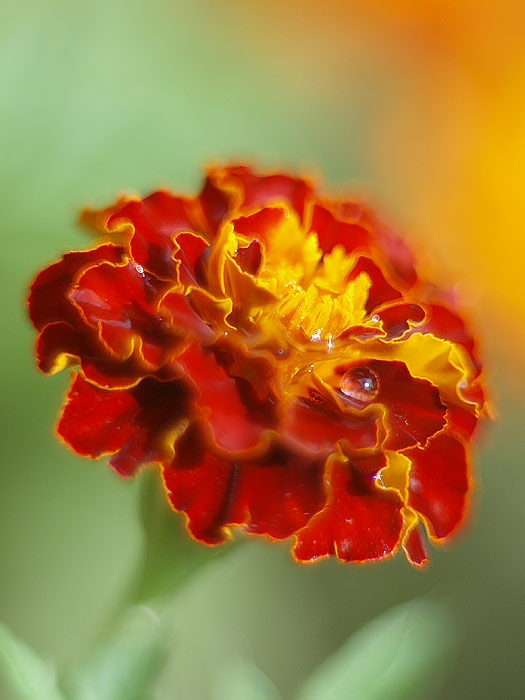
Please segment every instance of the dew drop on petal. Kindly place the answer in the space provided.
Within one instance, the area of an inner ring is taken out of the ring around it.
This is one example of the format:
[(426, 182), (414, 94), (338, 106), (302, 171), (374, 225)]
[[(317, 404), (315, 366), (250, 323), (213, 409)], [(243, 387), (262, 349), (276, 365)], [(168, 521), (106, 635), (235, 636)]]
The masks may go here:
[(361, 406), (367, 406), (375, 400), (379, 390), (379, 381), (377, 376), (374, 371), (366, 367), (359, 366), (350, 368), (341, 378), (340, 389), (343, 394), (348, 397)]

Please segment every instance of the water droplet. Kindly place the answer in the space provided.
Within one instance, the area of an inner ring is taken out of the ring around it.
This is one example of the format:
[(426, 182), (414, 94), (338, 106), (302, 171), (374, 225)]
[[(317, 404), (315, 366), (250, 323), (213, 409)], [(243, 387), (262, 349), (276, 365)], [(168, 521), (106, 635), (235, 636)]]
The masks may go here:
[(373, 315), (371, 320), (376, 323), (380, 321), (380, 317), (379, 314), (374, 314), (376, 315)]
[(358, 366), (351, 368), (345, 372), (341, 379), (340, 389), (343, 394), (352, 400), (361, 407), (371, 404), (375, 399), (379, 390), (379, 381), (375, 372), (367, 367)]

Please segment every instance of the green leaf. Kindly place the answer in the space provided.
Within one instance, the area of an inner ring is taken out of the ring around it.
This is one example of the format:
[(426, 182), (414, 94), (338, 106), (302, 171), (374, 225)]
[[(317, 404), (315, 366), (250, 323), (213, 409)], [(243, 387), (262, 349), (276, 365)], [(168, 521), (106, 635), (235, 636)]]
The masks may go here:
[(222, 667), (214, 682), (212, 700), (281, 700), (278, 692), (266, 675), (247, 657), (234, 657)]
[(83, 665), (76, 670), (70, 683), (70, 697), (74, 700), (144, 700), (159, 672), (165, 657), (163, 641), (164, 637), (160, 622), (154, 611), (146, 606), (130, 609), (117, 633), (97, 647)]
[(64, 700), (64, 696), (60, 692), (57, 686), (55, 669), (43, 661), (28, 645), (16, 638), (6, 626), (0, 623), (0, 694), (10, 700)]
[(417, 600), (402, 605), (388, 611), (368, 624), (356, 633), (309, 677), (297, 695), (297, 700), (405, 700), (432, 697), (432, 687), (447, 668), (446, 659), (454, 645), (455, 631), (453, 621), (445, 608), (437, 603), (425, 600)]

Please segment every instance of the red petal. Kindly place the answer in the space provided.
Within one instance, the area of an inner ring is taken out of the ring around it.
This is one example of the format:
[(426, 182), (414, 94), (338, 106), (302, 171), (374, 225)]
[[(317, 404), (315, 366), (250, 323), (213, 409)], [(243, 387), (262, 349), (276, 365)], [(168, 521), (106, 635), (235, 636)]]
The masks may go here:
[(431, 440), (425, 449), (411, 448), (404, 453), (412, 462), (409, 481), (409, 505), (428, 519), (432, 535), (439, 539), (447, 538), (456, 528), (464, 518), (469, 484), (469, 470), (464, 444), (446, 433), (441, 433)]
[(198, 539), (213, 544), (223, 541), (225, 537), (225, 527), (234, 524), (242, 525), (247, 532), (264, 534), (277, 539), (284, 539), (303, 526), (313, 514), (321, 508), (325, 499), (323, 485), (323, 462), (301, 458), (279, 448), (272, 450), (269, 455), (255, 463), (245, 462), (232, 463), (218, 458), (205, 451), (202, 436), (194, 429), (187, 432), (177, 444), (176, 456), (172, 466), (164, 470), (164, 478), (170, 501), (175, 508), (186, 513), (190, 532)]
[(192, 295), (184, 296), (177, 292), (169, 292), (163, 299), (160, 306), (168, 312), (171, 318), (172, 324), (182, 332), (191, 332), (200, 342), (208, 344), (212, 342), (216, 335), (206, 323), (205, 323), (192, 307), (190, 302)]
[(428, 558), (422, 537), (418, 527), (416, 527), (411, 530), (403, 544), (403, 548), (410, 563), (418, 567), (425, 566), (428, 562)]
[(345, 441), (355, 449), (371, 448), (377, 444), (377, 434), (376, 417), (371, 415), (357, 415), (341, 413), (324, 402), (320, 403), (306, 399), (292, 402), (286, 407), (283, 425), (281, 429), (284, 437), (298, 449), (316, 452), (327, 452), (332, 451), (338, 441)]
[(447, 404), (447, 422), (450, 427), (450, 431), (462, 438), (466, 440), (470, 440), (474, 433), (478, 424), (478, 417), (466, 408), (455, 404)]
[(313, 515), (323, 507), (326, 499), (323, 484), (323, 472), (324, 460), (314, 460), (295, 455), (284, 449), (276, 448), (256, 463), (240, 463), (236, 489), (231, 508), (232, 521), (241, 524), (247, 532), (267, 535), (276, 539), (284, 539), (303, 527)]
[(170, 444), (170, 431), (179, 425), (187, 412), (187, 392), (181, 382), (159, 382), (148, 377), (131, 390), (114, 390), (106, 391), (90, 384), (77, 375), (73, 383), (57, 427), (58, 434), (79, 454), (96, 457), (106, 454), (114, 454), (109, 463), (123, 476), (130, 476), (143, 464), (154, 461), (171, 460), (173, 437)]
[(300, 219), (303, 218), (306, 200), (312, 193), (312, 188), (306, 181), (300, 178), (294, 178), (283, 174), (257, 175), (250, 169), (246, 167), (231, 167), (225, 169), (224, 181), (227, 186), (233, 185), (239, 187), (241, 192), (239, 206), (244, 207), (263, 207), (275, 203), (287, 203), (296, 211)]
[(107, 225), (109, 229), (121, 227), (124, 221), (129, 221), (134, 229), (130, 242), (130, 251), (136, 263), (158, 276), (167, 279), (175, 279), (177, 265), (172, 256), (175, 250), (173, 240), (174, 234), (184, 231), (193, 231), (196, 224), (194, 206), (190, 200), (174, 196), (167, 192), (158, 191), (140, 201), (131, 201), (127, 203), (117, 212), (110, 217)]
[(414, 304), (403, 304), (394, 305), (377, 312), (387, 336), (388, 340), (402, 336), (410, 327), (410, 322), (417, 324), (422, 322), (425, 317), (425, 312), (421, 306)]
[(122, 252), (121, 248), (111, 244), (105, 244), (91, 250), (70, 252), (64, 255), (62, 259), (40, 272), (32, 283), (28, 302), (30, 318), (36, 328), (40, 330), (47, 324), (58, 321), (63, 321), (75, 324), (79, 321), (78, 311), (70, 302), (66, 295), (78, 271), (83, 267), (98, 261), (107, 261), (115, 263), (120, 260)]
[(159, 280), (129, 261), (126, 265), (115, 265), (104, 263), (90, 268), (80, 276), (76, 285), (69, 295), (82, 312), (89, 324), (100, 329), (100, 336), (113, 352), (124, 358), (128, 357), (133, 350), (136, 337), (140, 337), (141, 343), (140, 351), (146, 362), (151, 365), (161, 365), (180, 343), (180, 334), (175, 334), (170, 324), (159, 313), (157, 309), (158, 302), (167, 288), (166, 283)]
[(439, 390), (427, 380), (413, 378), (403, 362), (372, 360), (366, 365), (375, 372), (379, 379), (379, 392), (375, 400), (386, 407), (386, 425), (389, 434), (384, 445), (384, 449), (398, 450), (418, 443), (422, 444), (444, 426), (446, 407), (441, 403)]
[(385, 464), (384, 454), (379, 456), (353, 457), (347, 462), (336, 456), (330, 459), (327, 465), (328, 502), (325, 508), (311, 519), (307, 525), (297, 534), (293, 552), (298, 561), (309, 561), (322, 557), (333, 555), (344, 561), (366, 561), (384, 557), (392, 553), (399, 541), (403, 523), (401, 512), (402, 502), (394, 492), (381, 490), (376, 487), (374, 476)]
[(216, 234), (220, 224), (229, 212), (229, 194), (221, 190), (216, 184), (212, 172), (206, 178), (203, 188), (199, 196), (199, 200), (207, 229), (208, 233), (212, 239)]
[(223, 542), (226, 536), (225, 527), (229, 520), (228, 513), (235, 489), (238, 467), (234, 467), (231, 462), (216, 457), (205, 450), (203, 437), (196, 428), (190, 428), (177, 442), (175, 458), (171, 467), (166, 467), (163, 472), (163, 476), (169, 500), (175, 509), (186, 514), (188, 521), (187, 525), (190, 532), (195, 538), (209, 544), (215, 544)]
[(252, 449), (261, 442), (262, 426), (253, 420), (248, 409), (242, 401), (235, 380), (227, 374), (224, 368), (220, 365), (212, 352), (203, 350), (200, 346), (192, 344), (176, 359), (187, 375), (195, 384), (198, 390), (198, 395), (195, 399), (195, 403), (204, 414), (219, 447), (228, 451), (242, 451)]
[(337, 245), (342, 245), (348, 254), (358, 249), (368, 249), (370, 240), (370, 234), (368, 230), (357, 224), (339, 220), (327, 209), (317, 204), (313, 208), (312, 222), (309, 229), (317, 233), (320, 248), (327, 254)]
[(366, 310), (370, 315), (378, 306), (402, 297), (401, 292), (389, 283), (387, 281), (379, 266), (369, 258), (361, 255), (358, 259), (349, 276), (349, 280), (354, 280), (363, 272), (368, 275), (372, 283), (369, 289), (369, 293), (366, 305)]
[(48, 324), (41, 333), (37, 341), (36, 352), (40, 369), (47, 373), (63, 368), (60, 363), (63, 355), (62, 363), (69, 359), (68, 365), (80, 363), (83, 375), (90, 381), (104, 388), (112, 388), (127, 387), (136, 383), (144, 374), (144, 366), (139, 363), (132, 357), (124, 361), (109, 357), (105, 348), (99, 341), (95, 331), (87, 327), (73, 327), (66, 323), (57, 322)]

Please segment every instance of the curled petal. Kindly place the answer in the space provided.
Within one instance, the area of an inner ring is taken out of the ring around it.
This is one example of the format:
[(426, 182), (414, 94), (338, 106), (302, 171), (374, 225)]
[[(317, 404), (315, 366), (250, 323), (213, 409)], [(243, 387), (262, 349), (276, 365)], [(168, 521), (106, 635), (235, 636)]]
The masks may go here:
[(450, 536), (464, 518), (467, 502), (467, 495), (469, 488), (469, 469), (465, 447), (462, 441), (446, 433), (441, 433), (429, 441), (425, 448), (414, 447), (404, 453), (412, 462), (409, 479), (409, 506), (424, 516), (429, 526), (431, 536), (437, 539), (444, 539)]
[(94, 457), (111, 454), (110, 463), (117, 472), (124, 476), (132, 476), (140, 466), (152, 462), (170, 462), (173, 456), (173, 444), (178, 433), (185, 429), (188, 393), (181, 382), (159, 382), (153, 379), (145, 379), (131, 390), (105, 390), (94, 386), (77, 375), (74, 380), (57, 426), (57, 433), (79, 454)]
[(292, 207), (297, 213), (300, 219), (303, 218), (307, 200), (312, 195), (312, 187), (304, 179), (291, 177), (284, 174), (259, 175), (249, 168), (242, 166), (224, 168), (220, 181), (222, 186), (231, 191), (236, 191), (237, 201), (235, 203), (241, 208), (253, 208), (267, 206), (276, 202), (280, 203), (284, 202)]
[(339, 455), (332, 455), (327, 462), (326, 471), (327, 504), (323, 510), (313, 517), (305, 527), (296, 534), (293, 552), (298, 561), (310, 561), (335, 554), (341, 561), (356, 562), (380, 559), (392, 553), (398, 544), (402, 533), (403, 519), (401, 511), (402, 503), (398, 495), (392, 491), (382, 491), (376, 487), (375, 478), (379, 470), (385, 466), (384, 454), (373, 456), (354, 456), (347, 459)]
[[(109, 355), (93, 329), (84, 327), (74, 327), (66, 323), (57, 322), (48, 324), (41, 333), (37, 342), (36, 351), (39, 368), (46, 373), (52, 374), (64, 368), (74, 364), (80, 364), (82, 375), (91, 382), (102, 388), (125, 388), (137, 384), (144, 375), (144, 366), (137, 357), (133, 355), (123, 361)], [(163, 378), (169, 378), (170, 368), (166, 368)]]
[(316, 232), (319, 242), (319, 244), (324, 253), (330, 253), (336, 245), (343, 246), (347, 254), (351, 253), (357, 250), (365, 250), (369, 247), (370, 241), (370, 233), (367, 229), (360, 225), (355, 223), (349, 223), (338, 219), (326, 208), (316, 204), (313, 208), (312, 218), (310, 226), (310, 230)]
[(149, 365), (156, 366), (163, 364), (180, 342), (181, 338), (157, 310), (158, 302), (167, 289), (167, 284), (146, 272), (141, 267), (128, 260), (119, 265), (104, 263), (90, 268), (81, 274), (69, 295), (71, 299), (81, 311), (88, 324), (94, 328), (98, 328), (101, 339), (113, 353), (124, 359), (130, 356), (138, 343), (143, 360)]
[(402, 362), (373, 360), (366, 364), (379, 378), (379, 392), (375, 401), (386, 406), (385, 421), (388, 433), (384, 448), (391, 450), (399, 450), (417, 443), (423, 444), (445, 425), (446, 406), (441, 402), (439, 390), (428, 381), (423, 379), (417, 379), (411, 376), (406, 365)]
[(142, 200), (131, 200), (109, 218), (107, 225), (108, 231), (121, 230), (127, 228), (131, 229), (129, 246), (131, 255), (137, 264), (161, 278), (171, 279), (175, 276), (178, 264), (174, 258), (174, 234), (193, 231), (196, 225), (195, 205), (190, 200), (180, 197), (176, 197), (165, 191), (158, 191)]
[(33, 324), (38, 330), (42, 330), (47, 324), (59, 321), (63, 321), (75, 324), (79, 321), (78, 311), (70, 302), (67, 297), (67, 293), (72, 283), (74, 278), (83, 267), (99, 262), (105, 261), (116, 263), (120, 261), (123, 249), (112, 244), (104, 244), (90, 250), (71, 252), (64, 255), (62, 259), (46, 268), (38, 274), (31, 286), (28, 302), (30, 318)]

